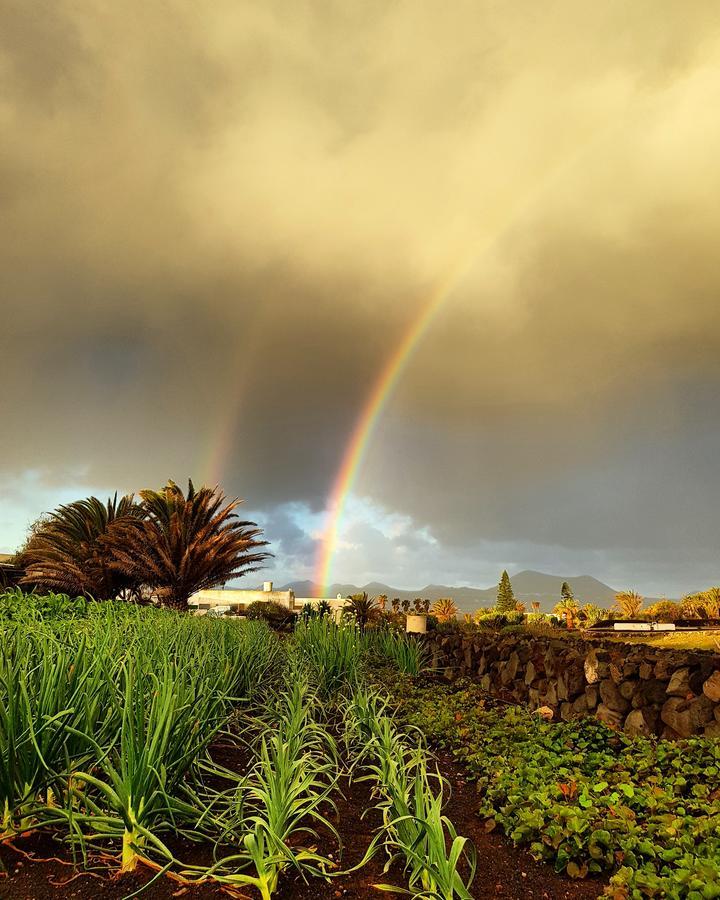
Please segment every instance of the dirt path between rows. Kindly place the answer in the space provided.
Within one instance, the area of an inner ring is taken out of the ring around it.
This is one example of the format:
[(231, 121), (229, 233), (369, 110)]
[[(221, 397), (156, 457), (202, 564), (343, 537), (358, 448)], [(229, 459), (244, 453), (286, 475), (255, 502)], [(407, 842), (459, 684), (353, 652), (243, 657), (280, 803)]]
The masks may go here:
[[(605, 881), (573, 881), (554, 872), (549, 866), (538, 863), (500, 834), (486, 832), (483, 822), (477, 815), (476, 787), (465, 780), (462, 771), (447, 754), (440, 753), (437, 758), (452, 790), (445, 810), (460, 834), (471, 839), (477, 848), (477, 874), (471, 890), (475, 899), (500, 898), (512, 900), (594, 900), (603, 890)], [(14, 846), (0, 846), (0, 858), (9, 872), (0, 877), (0, 900), (58, 900), (63, 897), (78, 900), (122, 900), (149, 882), (156, 873), (143, 866), (134, 874), (117, 878), (105, 867), (90, 873), (74, 870), (67, 849), (47, 835), (38, 833), (17, 840)], [(387, 873), (383, 872), (385, 857), (380, 852), (358, 871), (324, 881), (315, 877), (306, 884), (300, 875), (285, 875), (276, 896), (282, 900), (320, 900), (338, 898), (357, 900), (377, 900), (389, 896), (373, 886), (379, 882), (405, 886), (401, 865), (395, 863)], [(343, 847), (341, 855), (335, 838), (328, 832), (320, 833), (319, 851), (339, 861), (342, 869), (349, 869), (361, 860), (380, 823), (380, 814), (372, 808), (373, 801), (366, 783), (341, 784), (344, 796), (337, 799), (338, 815), (331, 817), (341, 836)], [(187, 885), (164, 874), (139, 895), (148, 900), (227, 898), (228, 894), (217, 884)], [(210, 864), (209, 848), (183, 841), (172, 843), (173, 853), (186, 864)], [(232, 754), (226, 744), (221, 750), (223, 764), (232, 769)], [(242, 892), (251, 900), (260, 896), (253, 888)]]

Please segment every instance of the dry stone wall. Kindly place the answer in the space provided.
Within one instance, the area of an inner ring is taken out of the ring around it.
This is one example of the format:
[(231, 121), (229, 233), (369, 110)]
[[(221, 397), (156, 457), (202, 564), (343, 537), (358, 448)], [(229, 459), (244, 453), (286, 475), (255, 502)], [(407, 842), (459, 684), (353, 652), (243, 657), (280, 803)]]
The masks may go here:
[(658, 735), (673, 739), (699, 735), (720, 737), (720, 656), (712, 652), (665, 650), (646, 645), (534, 636), (519, 633), (487, 632), (465, 633), (459, 631), (430, 633), (424, 638), (431, 652), (433, 665), (451, 678), (469, 675), (490, 693), (535, 708), (545, 706), (551, 708), (555, 716), (565, 720), (592, 715), (612, 727), (634, 735)]

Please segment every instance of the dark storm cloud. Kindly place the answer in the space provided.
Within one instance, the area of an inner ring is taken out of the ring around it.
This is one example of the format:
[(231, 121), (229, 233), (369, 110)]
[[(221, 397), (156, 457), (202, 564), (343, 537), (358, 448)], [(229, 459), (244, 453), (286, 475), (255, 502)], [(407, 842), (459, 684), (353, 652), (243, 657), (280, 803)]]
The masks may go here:
[[(69, 476), (126, 490), (172, 477), (222, 478), (229, 493), (245, 495), (255, 510), (295, 501), (321, 510), (353, 422), (383, 362), (434, 291), (445, 285), (450, 299), (414, 357), (373, 445), (359, 489), (461, 551), (473, 538), (584, 550), (637, 548), (639, 568), (663, 547), (703, 547), (708, 556), (720, 489), (714, 472), (720, 351), (720, 207), (720, 126), (718, 122), (720, 23), (715, 2), (555, 3), (394, 3), (347, 4), (222, 2), (200, 9), (195, 3), (0, 2), (0, 205), (2, 470), (10, 480), (31, 469), (60, 486)], [(291, 520), (276, 523), (293, 557), (315, 543), (291, 532)]]

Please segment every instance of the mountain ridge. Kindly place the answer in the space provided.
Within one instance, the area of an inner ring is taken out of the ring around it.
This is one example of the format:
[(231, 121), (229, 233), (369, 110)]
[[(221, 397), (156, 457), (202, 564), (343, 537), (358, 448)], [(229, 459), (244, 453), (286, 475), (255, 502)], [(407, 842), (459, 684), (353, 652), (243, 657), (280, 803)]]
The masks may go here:
[[(532, 570), (523, 570), (510, 577), (516, 598), (530, 609), (532, 602), (539, 602), (541, 611), (549, 612), (560, 599), (560, 590), (563, 582), (567, 580), (579, 603), (593, 603), (607, 607), (614, 602), (616, 590), (590, 575), (560, 576)], [(373, 597), (384, 593), (389, 599), (412, 600), (417, 597), (427, 598), (433, 602), (442, 597), (452, 597), (461, 612), (472, 612), (480, 607), (494, 606), (498, 587), (494, 584), (486, 588), (429, 584), (417, 589), (404, 590), (396, 588), (381, 582), (370, 582), (364, 585), (357, 585), (350, 583), (333, 583), (325, 593), (331, 597), (339, 594), (343, 596), (364, 591)], [(295, 591), (296, 596), (317, 597), (315, 586), (310, 580), (289, 582), (278, 589)]]

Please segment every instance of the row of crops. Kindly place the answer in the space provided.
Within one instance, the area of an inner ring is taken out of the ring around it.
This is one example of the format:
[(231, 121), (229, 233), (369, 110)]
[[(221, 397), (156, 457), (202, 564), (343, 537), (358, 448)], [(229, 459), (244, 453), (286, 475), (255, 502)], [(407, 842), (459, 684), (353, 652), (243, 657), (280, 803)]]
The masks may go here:
[[(381, 855), (405, 881), (402, 887), (415, 896), (467, 899), (474, 868), (473, 850), (443, 814), (444, 785), (418, 732), (397, 727), (382, 693), (368, 685), (367, 666), (379, 663), (416, 675), (424, 665), (420, 645), (393, 632), (367, 632), (317, 619), (299, 624), (293, 636), (279, 638), (264, 623), (191, 617), (113, 603), (86, 604), (61, 597), (29, 598), (12, 593), (0, 597), (0, 793), (2, 841), (18, 846), (29, 832), (51, 835), (67, 858), (88, 870), (110, 865), (118, 874), (134, 871), (140, 864), (191, 882), (215, 882), (227, 891), (269, 898), (282, 894), (283, 878), (331, 879), (343, 871), (343, 862), (327, 853), (328, 835), (340, 839), (336, 804), (350, 780), (366, 782), (379, 825), (360, 865)], [(194, 844), (211, 850), (200, 866), (184, 848)]]

